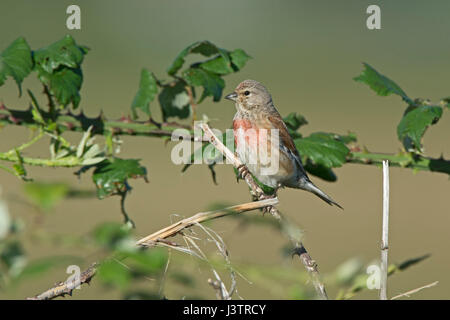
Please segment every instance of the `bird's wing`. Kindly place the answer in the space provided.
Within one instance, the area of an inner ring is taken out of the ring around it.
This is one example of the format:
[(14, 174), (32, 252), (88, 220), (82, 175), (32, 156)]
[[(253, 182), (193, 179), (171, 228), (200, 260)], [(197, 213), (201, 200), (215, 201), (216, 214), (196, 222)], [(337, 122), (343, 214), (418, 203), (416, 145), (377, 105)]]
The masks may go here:
[(279, 130), (280, 145), (280, 149), (294, 158), (300, 171), (308, 178), (301, 161), (300, 156), (292, 138), (289, 133), (285, 123), (282, 118), (278, 114), (273, 116), (269, 116), (268, 118), (271, 123), (273, 127)]

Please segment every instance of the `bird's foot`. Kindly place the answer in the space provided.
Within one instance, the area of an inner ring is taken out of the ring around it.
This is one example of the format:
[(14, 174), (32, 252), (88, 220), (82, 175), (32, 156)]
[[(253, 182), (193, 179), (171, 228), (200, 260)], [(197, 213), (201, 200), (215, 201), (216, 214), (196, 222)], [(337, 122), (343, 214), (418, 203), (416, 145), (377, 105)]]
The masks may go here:
[[(277, 197), (276, 193), (275, 193), (271, 195), (261, 194), (260, 194), (258, 198), (259, 198), (260, 202), (262, 200), (272, 199)], [(261, 209), (263, 216), (267, 213), (270, 212), (273, 207), (274, 206), (266, 206), (268, 207), (261, 208)]]
[(237, 169), (239, 173), (238, 178), (240, 178), (244, 180), (245, 180), (245, 177), (249, 174), (249, 170), (248, 169), (245, 165), (246, 164), (242, 164), (238, 166)]

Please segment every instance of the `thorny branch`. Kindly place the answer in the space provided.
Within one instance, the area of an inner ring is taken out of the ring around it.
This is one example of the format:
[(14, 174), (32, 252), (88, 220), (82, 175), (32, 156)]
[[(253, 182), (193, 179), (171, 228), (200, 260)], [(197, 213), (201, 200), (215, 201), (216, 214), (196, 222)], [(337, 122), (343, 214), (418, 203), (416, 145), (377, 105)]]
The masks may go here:
[(85, 283), (89, 284), (91, 280), (95, 275), (97, 267), (97, 263), (93, 263), (92, 265), (81, 274), (79, 281), (73, 280), (67, 280), (64, 282), (60, 282), (56, 283), (54, 287), (51, 288), (40, 294), (27, 299), (31, 300), (47, 300), (52, 299), (59, 296), (72, 295), (73, 290)]

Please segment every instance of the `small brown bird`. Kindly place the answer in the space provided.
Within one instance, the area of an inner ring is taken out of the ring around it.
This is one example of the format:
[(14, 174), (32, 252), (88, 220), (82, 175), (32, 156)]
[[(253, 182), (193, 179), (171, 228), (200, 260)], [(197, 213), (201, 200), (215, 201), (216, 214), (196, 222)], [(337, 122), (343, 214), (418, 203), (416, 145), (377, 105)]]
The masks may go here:
[[(233, 120), (233, 127), (237, 153), (239, 157), (253, 175), (262, 183), (276, 190), (281, 187), (286, 187), (302, 189), (313, 193), (329, 204), (343, 208), (311, 182), (304, 169), (298, 152), (283, 120), (273, 103), (271, 95), (261, 83), (253, 80), (245, 80), (238, 85), (233, 93), (229, 94), (224, 98), (234, 101), (237, 111)], [(275, 164), (260, 160), (261, 158), (270, 159), (274, 158), (278, 161), (275, 165), (276, 170), (271, 170)], [(275, 136), (274, 132), (278, 132), (278, 141), (271, 139)]]

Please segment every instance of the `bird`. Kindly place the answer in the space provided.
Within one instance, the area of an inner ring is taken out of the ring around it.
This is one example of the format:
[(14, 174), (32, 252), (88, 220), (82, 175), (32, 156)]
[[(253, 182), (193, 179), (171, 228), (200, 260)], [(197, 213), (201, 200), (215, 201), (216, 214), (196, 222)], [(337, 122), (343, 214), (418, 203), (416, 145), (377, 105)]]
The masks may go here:
[[(234, 102), (237, 111), (233, 119), (233, 131), (237, 154), (243, 164), (239, 169), (241, 177), (249, 172), (259, 181), (265, 185), (275, 189), (275, 195), (279, 188), (287, 187), (305, 190), (314, 194), (330, 205), (334, 205), (342, 209), (344, 209), (328, 195), (316, 186), (309, 178), (304, 168), (298, 151), (280, 114), (273, 103), (272, 96), (264, 85), (254, 80), (244, 80), (237, 86), (233, 92), (224, 97)], [(274, 164), (269, 162), (267, 158), (279, 160)], [(277, 135), (273, 132), (278, 132), (278, 141), (271, 139)], [(275, 128), (279, 131), (271, 131)]]

